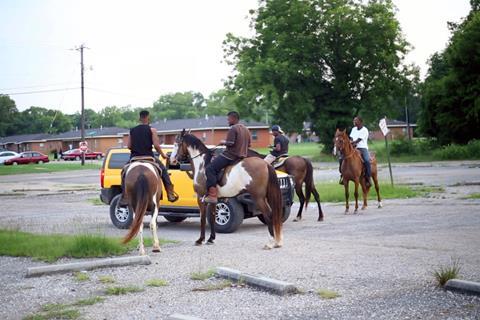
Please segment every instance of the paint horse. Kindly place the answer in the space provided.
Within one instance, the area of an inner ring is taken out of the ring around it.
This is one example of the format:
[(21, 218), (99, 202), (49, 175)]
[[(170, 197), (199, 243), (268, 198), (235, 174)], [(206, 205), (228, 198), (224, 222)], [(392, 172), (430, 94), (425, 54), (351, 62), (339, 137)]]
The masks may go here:
[[(282, 197), (275, 170), (260, 158), (246, 158), (233, 165), (226, 167), (223, 175), (217, 186), (219, 198), (234, 197), (241, 193), (248, 192), (251, 196), (256, 206), (262, 213), (264, 219), (267, 223), (269, 232), (274, 240), (265, 245), (265, 249), (277, 248), (283, 246), (282, 215)], [(171, 163), (189, 159), (193, 169), (193, 182), (201, 217), (201, 231), (200, 238), (196, 241), (196, 245), (201, 245), (205, 238), (206, 211), (210, 212), (209, 220), (211, 231), (207, 244), (213, 244), (215, 237), (215, 205), (208, 206), (203, 202), (203, 198), (207, 193), (205, 168), (212, 161), (213, 151), (209, 149), (194, 135), (186, 133), (185, 128), (177, 138), (170, 159)]]
[[(324, 215), (321, 207), (320, 198), (317, 190), (316, 190), (313, 178), (313, 167), (310, 160), (300, 156), (290, 156), (282, 162), (281, 159), (278, 165), (273, 164), (276, 170), (284, 172), (290, 175), (294, 178), (295, 187), (295, 191), (299, 199), (300, 205), (296, 218), (292, 221), (300, 221), (302, 218), (303, 207), (307, 211), (312, 192), (318, 207), (319, 216), (317, 221), (324, 221)], [(265, 156), (249, 148), (248, 157), (256, 157), (265, 158)], [(305, 183), (305, 195), (303, 192), (302, 188)]]
[(160, 202), (162, 195), (162, 180), (155, 165), (149, 161), (140, 160), (131, 163), (127, 169), (125, 176), (125, 196), (129, 204), (129, 208), (133, 208), (134, 219), (128, 233), (123, 239), (123, 243), (127, 243), (139, 233), (140, 237), (139, 242), (139, 250), (141, 255), (145, 255), (145, 249), (143, 239), (143, 222), (145, 214), (147, 210), (153, 212), (150, 227), (153, 237), (153, 252), (160, 252), (160, 247), (157, 232), (157, 219)]
[[(345, 190), (346, 207), (345, 214), (348, 214), (349, 210), (349, 181), (353, 181), (355, 186), (354, 192), (355, 200), (355, 209), (354, 213), (358, 213), (358, 185), (361, 185), (363, 196), (363, 204), (361, 209), (364, 210), (367, 208), (367, 200), (370, 186), (367, 187), (364, 179), (363, 162), (359, 151), (354, 148), (345, 130), (342, 131), (337, 129), (334, 140), (335, 148), (343, 154), (343, 161), (340, 169), (343, 179), (343, 183)], [(377, 174), (377, 163), (375, 157), (371, 155), (371, 175), (376, 189), (378, 204), (378, 208), (382, 207)]]

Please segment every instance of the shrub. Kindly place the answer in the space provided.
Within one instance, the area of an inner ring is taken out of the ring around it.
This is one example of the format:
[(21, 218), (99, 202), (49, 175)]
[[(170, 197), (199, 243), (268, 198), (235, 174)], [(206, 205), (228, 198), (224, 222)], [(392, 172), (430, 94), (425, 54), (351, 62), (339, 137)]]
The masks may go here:
[(461, 268), (460, 262), (459, 259), (452, 259), (451, 264), (448, 266), (442, 266), (437, 270), (434, 271), (433, 274), (436, 280), (439, 287), (443, 287), (447, 282), (449, 280), (453, 279), (458, 278)]
[(394, 140), (392, 143), (390, 151), (392, 155), (396, 156), (400, 155), (409, 154), (413, 154), (415, 150), (413, 142), (412, 142), (408, 140)]

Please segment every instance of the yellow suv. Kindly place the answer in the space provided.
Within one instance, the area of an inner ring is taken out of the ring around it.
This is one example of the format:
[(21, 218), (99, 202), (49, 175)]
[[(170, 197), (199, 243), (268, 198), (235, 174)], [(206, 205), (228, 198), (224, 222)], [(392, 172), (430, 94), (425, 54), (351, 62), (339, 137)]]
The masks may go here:
[[(128, 228), (132, 222), (133, 216), (131, 208), (118, 206), (121, 193), (121, 170), (130, 157), (130, 150), (123, 148), (111, 148), (104, 159), (101, 171), (101, 192), (100, 197), (101, 201), (110, 206), (110, 217), (113, 224), (118, 228)], [(189, 217), (199, 217), (199, 212), (196, 194), (193, 188), (193, 182), (190, 171), (190, 163), (181, 163), (174, 166), (162, 159), (167, 167), (172, 182), (180, 198), (173, 203), (165, 199), (161, 201), (159, 214), (171, 222), (180, 222)], [(221, 233), (230, 233), (236, 230), (245, 218), (250, 218), (256, 216), (264, 223), (263, 218), (251, 199), (250, 195), (246, 193), (232, 198), (219, 199), (216, 209), (216, 230)], [(283, 221), (288, 219), (293, 201), (293, 194), (294, 188), (293, 181), (289, 175), (276, 171), (283, 197)], [(172, 150), (173, 146), (163, 144), (162, 149), (168, 156)], [(165, 189), (162, 194), (166, 194)]]

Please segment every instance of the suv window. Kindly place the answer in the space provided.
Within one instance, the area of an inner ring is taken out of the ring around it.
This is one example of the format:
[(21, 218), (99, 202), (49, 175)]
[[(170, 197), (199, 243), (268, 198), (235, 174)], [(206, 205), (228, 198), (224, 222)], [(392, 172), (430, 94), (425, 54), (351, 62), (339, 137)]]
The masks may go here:
[(122, 169), (126, 163), (130, 160), (130, 153), (112, 153), (108, 166), (109, 169)]

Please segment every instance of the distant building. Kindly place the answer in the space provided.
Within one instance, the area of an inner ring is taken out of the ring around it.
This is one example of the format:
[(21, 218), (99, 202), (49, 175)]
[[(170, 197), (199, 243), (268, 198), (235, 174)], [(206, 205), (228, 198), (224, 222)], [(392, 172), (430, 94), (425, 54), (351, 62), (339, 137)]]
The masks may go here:
[[(387, 119), (387, 127), (390, 129), (389, 136), (391, 136), (392, 140), (404, 138), (408, 138), (407, 129), (407, 123), (402, 121), (396, 120), (391, 120)], [(384, 138), (383, 134), (379, 128), (374, 128), (377, 130), (373, 130), (373, 128), (369, 128), (370, 132), (370, 139), (375, 140), (383, 140)], [(415, 130), (418, 125), (411, 123), (409, 124), (410, 130), (410, 136), (413, 137)]]
[[(184, 128), (202, 140), (205, 144), (216, 145), (225, 138), (229, 128), (226, 116), (204, 117), (206, 118), (169, 120), (153, 123), (150, 125), (157, 130), (162, 144), (173, 144), (176, 137)], [(62, 151), (78, 148), (81, 140), (81, 130), (73, 130), (71, 131), (53, 135), (49, 134), (34, 134), (18, 135), (0, 138), (0, 147), (9, 150), (17, 152), (32, 151), (37, 151), (47, 154), (55, 150)], [(116, 147), (126, 146), (129, 133), (129, 129), (114, 127), (99, 128), (85, 129), (85, 139), (90, 150), (100, 152), (106, 152), (109, 148)], [(272, 138), (269, 132), (269, 125), (260, 122), (240, 121), (249, 128), (252, 136), (252, 147), (266, 147), (271, 144)]]

